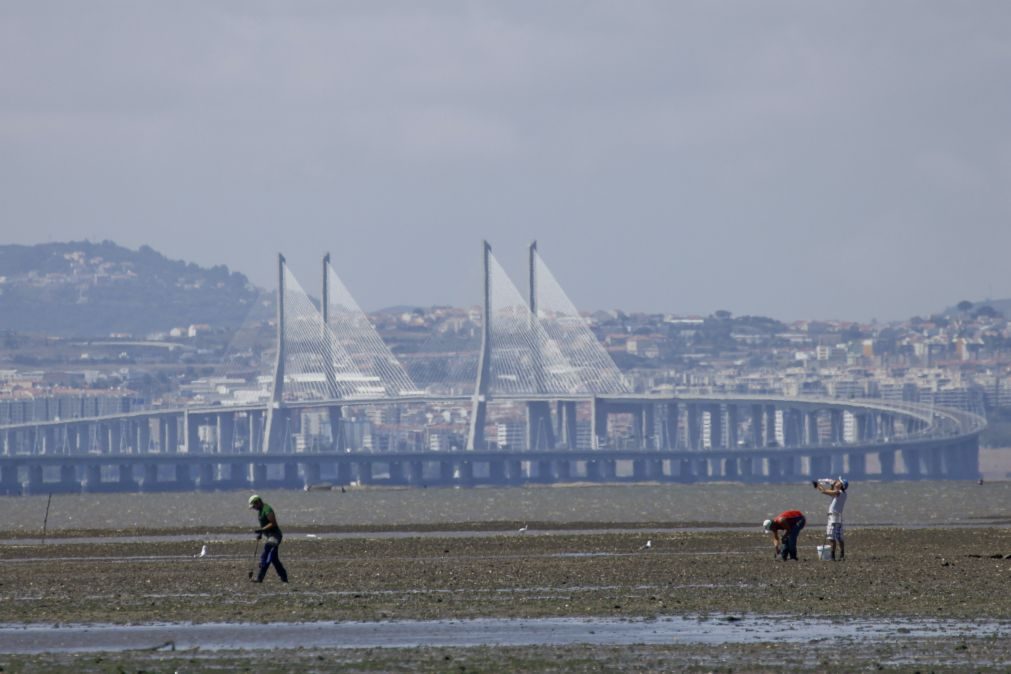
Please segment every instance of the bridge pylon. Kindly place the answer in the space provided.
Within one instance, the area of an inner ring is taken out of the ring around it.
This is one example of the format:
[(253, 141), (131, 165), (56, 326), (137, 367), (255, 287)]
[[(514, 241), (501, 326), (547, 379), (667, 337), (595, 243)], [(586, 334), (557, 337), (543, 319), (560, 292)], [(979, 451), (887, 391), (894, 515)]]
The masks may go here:
[(472, 410), (467, 445), (467, 450), (483, 449), (487, 447), (484, 433), (487, 416), (487, 402), (490, 380), (490, 361), (492, 345), (491, 327), (490, 262), (491, 246), (487, 241), (483, 241), (483, 318), (481, 346), (478, 365), (478, 375), (472, 401)]
[(285, 257), (279, 253), (278, 260), (277, 313), (276, 317), (277, 333), (277, 347), (273, 381), (270, 401), (267, 410), (264, 432), (263, 453), (270, 453), (280, 451), (283, 443), (286, 426), (285, 418), (286, 414), (282, 408), (283, 404), (286, 353), (285, 344)]

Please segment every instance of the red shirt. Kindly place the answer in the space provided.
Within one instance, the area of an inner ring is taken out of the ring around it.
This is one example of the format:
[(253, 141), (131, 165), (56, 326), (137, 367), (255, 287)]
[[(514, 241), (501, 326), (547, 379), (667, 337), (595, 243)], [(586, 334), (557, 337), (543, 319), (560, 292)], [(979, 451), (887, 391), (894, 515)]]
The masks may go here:
[(802, 512), (797, 510), (789, 510), (782, 513), (773, 519), (772, 529), (780, 529), (787, 530), (794, 527), (804, 516)]

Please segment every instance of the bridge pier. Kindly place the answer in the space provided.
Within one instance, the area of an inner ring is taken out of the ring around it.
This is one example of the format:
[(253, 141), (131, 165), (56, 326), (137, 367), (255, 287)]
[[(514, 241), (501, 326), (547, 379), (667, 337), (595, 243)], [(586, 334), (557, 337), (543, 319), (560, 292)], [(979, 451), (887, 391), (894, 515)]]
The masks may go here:
[(143, 465), (143, 475), (139, 483), (139, 490), (143, 493), (150, 493), (158, 491), (159, 482), (158, 479), (158, 465), (151, 463)]
[(552, 483), (556, 480), (556, 476), (554, 462), (549, 459), (546, 459), (538, 461), (537, 474), (537, 481), (541, 483), (548, 484)]
[(891, 480), (895, 479), (895, 469), (896, 451), (891, 449), (878, 451), (878, 456), (880, 468), (881, 480)]
[(118, 481), (115, 489), (125, 491), (137, 491), (138, 484), (134, 478), (133, 473), (133, 463), (120, 463), (118, 466)]
[(686, 406), (687, 428), (687, 441), (686, 448), (690, 450), (698, 450), (702, 448), (702, 433), (701, 412), (698, 404), (691, 403)]
[(211, 463), (202, 462), (196, 466), (196, 474), (195, 486), (198, 491), (213, 491), (215, 487), (214, 480), (214, 467)]
[(43, 471), (41, 465), (28, 465), (26, 473), (26, 479), (22, 482), (20, 492), (25, 495), (36, 495), (45, 493), (43, 478)]
[[(444, 485), (450, 485), (454, 483), (454, 463), (450, 460), (446, 459), (439, 462), (439, 482)], [(500, 462), (498, 465), (502, 465)]]
[(553, 449), (555, 445), (555, 441), (551, 413), (550, 403), (546, 401), (528, 401), (526, 407), (526, 446), (528, 450)]
[(922, 476), (920, 451), (917, 449), (903, 448), (902, 452), (902, 456), (905, 466), (907, 479), (920, 479)]
[(556, 419), (558, 427), (557, 435), (560, 443), (564, 448), (573, 450), (577, 448), (577, 424), (576, 405), (575, 401), (558, 401), (556, 405)]
[(708, 406), (709, 420), (709, 447), (712, 449), (720, 449), (724, 447), (723, 432), (723, 409), (721, 404), (713, 404)]
[(866, 464), (867, 457), (865, 453), (861, 452), (852, 452), (847, 455), (848, 470), (845, 472), (850, 478), (859, 479), (865, 478), (867, 473)]
[(175, 464), (175, 488), (179, 490), (189, 490), (193, 488), (193, 482), (189, 465), (185, 463), (181, 463), (179, 464)]
[(103, 485), (101, 470), (101, 466), (96, 464), (87, 464), (84, 469), (84, 474), (81, 485), (81, 491), (84, 493), (97, 493), (102, 491)]
[(726, 408), (727, 424), (726, 428), (727, 442), (727, 448), (733, 450), (738, 448), (739, 440), (739, 417), (738, 406), (733, 404), (727, 404)]
[(344, 486), (345, 485), (350, 485), (354, 478), (351, 461), (347, 459), (342, 459), (337, 462), (337, 484)]
[(260, 489), (267, 485), (267, 465), (260, 463), (253, 463), (251, 469), (251, 474), (250, 487), (254, 489)]
[(608, 405), (604, 400), (595, 397), (592, 403), (591, 424), (593, 431), (593, 435), (591, 443), (591, 449), (598, 449), (607, 446), (608, 422)]
[(674, 402), (663, 404), (663, 413), (664, 417), (662, 426), (663, 440), (661, 449), (677, 450), (680, 434), (680, 409), (678, 403)]
[(5, 495), (17, 495), (21, 493), (21, 485), (18, 479), (18, 465), (11, 463), (0, 466), (0, 494)]
[(473, 462), (469, 460), (463, 460), (458, 462), (454, 471), (457, 475), (456, 479), (461, 486), (470, 486), (474, 484), (474, 469)]
[(321, 467), (319, 463), (315, 462), (302, 463), (303, 475), (303, 487), (307, 490), (313, 486), (321, 483)]

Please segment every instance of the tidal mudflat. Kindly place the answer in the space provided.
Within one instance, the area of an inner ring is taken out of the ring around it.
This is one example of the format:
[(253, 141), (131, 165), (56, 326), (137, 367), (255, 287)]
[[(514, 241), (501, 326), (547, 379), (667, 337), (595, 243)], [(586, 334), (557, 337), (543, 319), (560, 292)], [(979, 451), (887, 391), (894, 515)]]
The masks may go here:
[[(281, 551), (293, 582), (283, 586), (272, 574), (262, 586), (247, 582), (257, 542), (235, 537), (217, 522), (189, 527), (146, 521), (144, 527), (81, 528), (89, 542), (75, 543), (74, 531), (57, 529), (57, 539), (2, 545), (0, 664), (4, 671), (242, 671), (558, 671), (619, 670), (776, 671), (784, 668), (839, 672), (860, 669), (1006, 671), (1011, 665), (1011, 533), (997, 507), (982, 506), (972, 522), (909, 522), (910, 526), (855, 526), (848, 531), (845, 562), (817, 562), (814, 546), (821, 543), (820, 500), (810, 499), (811, 524), (800, 538), (800, 562), (774, 561), (770, 543), (757, 528), (742, 529), (745, 522), (658, 518), (641, 508), (642, 493), (633, 493), (633, 513), (613, 498), (615, 518), (572, 516), (569, 522), (531, 519), (524, 533), (512, 522), (482, 518), (449, 522), (454, 534), (440, 536), (438, 517), (426, 522), (310, 522), (288, 525)], [(114, 626), (153, 629), (140, 640), (101, 641)], [(283, 636), (270, 653), (249, 646), (257, 633)], [(68, 646), (27, 647), (33, 638), (50, 639), (63, 631)], [(535, 490), (516, 490), (516, 498), (541, 499)], [(198, 635), (220, 625), (214, 640)], [(11, 531), (11, 537), (26, 541), (25, 531)], [(357, 528), (354, 536), (339, 534), (341, 528)], [(140, 530), (151, 538), (131, 539)]]

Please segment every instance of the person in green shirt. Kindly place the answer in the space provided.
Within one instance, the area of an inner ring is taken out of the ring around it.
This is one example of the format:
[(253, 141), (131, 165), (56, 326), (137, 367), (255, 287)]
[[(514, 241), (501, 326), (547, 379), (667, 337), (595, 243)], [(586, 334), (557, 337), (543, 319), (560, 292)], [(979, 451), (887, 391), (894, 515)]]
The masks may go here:
[(273, 565), (282, 583), (288, 583), (288, 574), (278, 555), (278, 549), (283, 537), (273, 508), (262, 500), (260, 496), (254, 494), (248, 500), (249, 508), (258, 510), (259, 527), (253, 530), (259, 540), (263, 535), (267, 536), (260, 559), (259, 571), (256, 577), (251, 579), (253, 582), (262, 583), (269, 567)]

